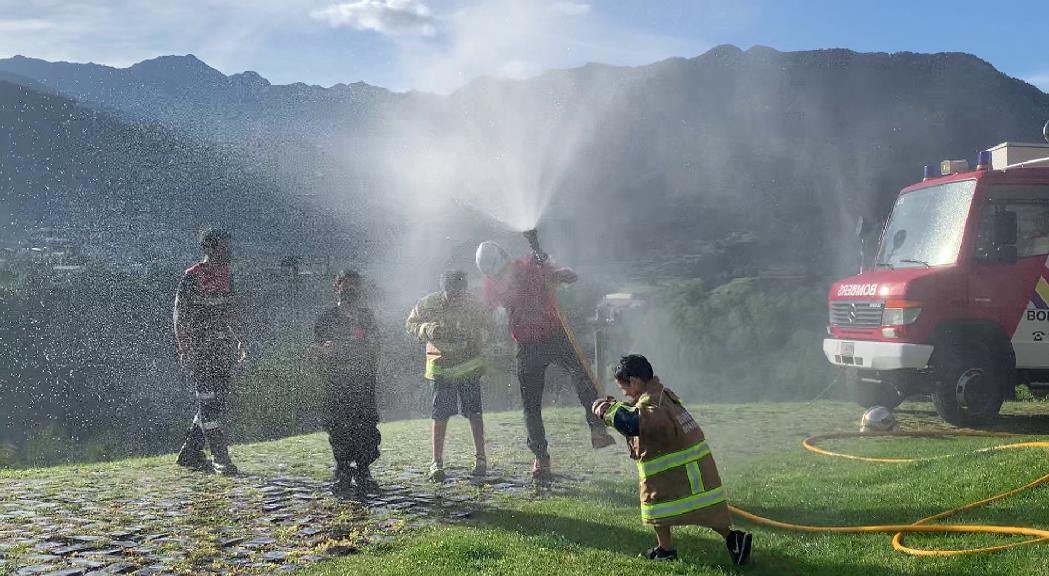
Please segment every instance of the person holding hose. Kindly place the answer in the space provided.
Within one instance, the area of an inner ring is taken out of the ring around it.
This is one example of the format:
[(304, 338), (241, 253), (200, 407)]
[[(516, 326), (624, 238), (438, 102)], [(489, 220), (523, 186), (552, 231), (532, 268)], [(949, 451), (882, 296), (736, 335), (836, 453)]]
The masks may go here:
[(556, 288), (559, 284), (575, 283), (577, 274), (570, 269), (552, 266), (548, 257), (540, 248), (534, 230), (525, 233), (534, 250), (532, 254), (512, 261), (504, 249), (494, 242), (481, 242), (476, 253), (476, 265), (485, 276), (484, 297), (491, 307), (503, 306), (507, 313), (509, 330), (517, 346), (517, 369), (529, 446), (535, 457), (531, 475), (538, 480), (548, 480), (551, 476), (551, 462), (542, 414), (542, 398), (544, 390), (546, 369), (552, 364), (558, 364), (569, 373), (590, 427), (592, 447), (599, 449), (615, 443), (598, 418), (591, 413), (590, 406), (598, 397), (596, 386), (583, 365), (583, 360), (572, 344), (558, 308)]
[(441, 291), (424, 296), (412, 309), (406, 323), (407, 333), (426, 345), (425, 378), (430, 381), (433, 393), (432, 460), (428, 474), (430, 481), (440, 482), (445, 479), (443, 456), (447, 424), (451, 416), (460, 413), (469, 420), (475, 448), (475, 458), (472, 475), (477, 477), (486, 476), (487, 470), (482, 412), (481, 377), (485, 371), (485, 363), (481, 352), (489, 317), (488, 310), (469, 292), (466, 274), (459, 270), (451, 270), (444, 273), (441, 280)]
[(613, 376), (624, 394), (631, 399), (625, 403), (611, 397), (595, 401), (592, 408), (593, 414), (627, 438), (631, 457), (638, 463), (642, 523), (655, 527), (657, 546), (641, 554), (643, 558), (659, 561), (677, 560), (678, 556), (673, 544), (671, 527), (681, 525), (697, 525), (709, 527), (724, 537), (734, 565), (746, 564), (750, 554), (752, 538), (750, 533), (731, 529), (731, 518), (718, 470), (702, 430), (674, 392), (664, 386), (654, 374), (652, 366), (644, 356), (633, 354), (622, 357)]

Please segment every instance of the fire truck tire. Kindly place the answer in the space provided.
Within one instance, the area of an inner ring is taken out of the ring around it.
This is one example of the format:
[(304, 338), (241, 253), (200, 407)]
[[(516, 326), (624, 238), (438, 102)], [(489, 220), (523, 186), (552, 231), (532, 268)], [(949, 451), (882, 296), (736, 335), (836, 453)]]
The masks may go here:
[(845, 368), (845, 379), (847, 386), (856, 402), (865, 409), (875, 406), (882, 406), (891, 410), (897, 407), (906, 397), (899, 392), (893, 379), (881, 375), (876, 379), (872, 377), (866, 379), (860, 370), (853, 368)]
[(976, 426), (990, 422), (996, 418), (1004, 400), (1010, 372), (1005, 361), (996, 352), (992, 342), (978, 339), (971, 339), (967, 341), (937, 347), (933, 361), (933, 402), (939, 416), (948, 423), (957, 426)]

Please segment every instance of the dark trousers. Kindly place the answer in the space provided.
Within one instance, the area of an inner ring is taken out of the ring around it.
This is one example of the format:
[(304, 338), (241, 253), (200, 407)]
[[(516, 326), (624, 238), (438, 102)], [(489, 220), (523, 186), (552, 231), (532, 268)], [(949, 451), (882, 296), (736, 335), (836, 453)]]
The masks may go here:
[(192, 368), (191, 373), (194, 382), (197, 402), (197, 411), (190, 429), (187, 434), (183, 448), (189, 456), (200, 453), (207, 446), (215, 460), (220, 463), (229, 463), (228, 442), (222, 427), (222, 421), (228, 410), (229, 381), (231, 374), (231, 365), (226, 357), (206, 352), (200, 355)]
[(375, 394), (375, 375), (370, 375), (363, 377), (356, 375), (330, 375), (328, 379), (326, 406), (325, 428), (329, 434), (329, 440), (337, 466), (337, 472), (345, 472), (352, 468), (355, 463), (358, 468), (368, 466), (378, 459), (381, 435), (378, 429), (379, 418)]
[(518, 343), (517, 352), (517, 372), (520, 385), (525, 422), (528, 435), (528, 446), (537, 457), (548, 457), (548, 447), (542, 415), (542, 400), (545, 384), (545, 375), (547, 367), (552, 364), (557, 364), (568, 372), (575, 388), (577, 396), (584, 409), (586, 419), (589, 425), (594, 426), (599, 423), (590, 411), (591, 405), (597, 397), (597, 391), (580, 363), (563, 331), (559, 331), (543, 340), (535, 342)]

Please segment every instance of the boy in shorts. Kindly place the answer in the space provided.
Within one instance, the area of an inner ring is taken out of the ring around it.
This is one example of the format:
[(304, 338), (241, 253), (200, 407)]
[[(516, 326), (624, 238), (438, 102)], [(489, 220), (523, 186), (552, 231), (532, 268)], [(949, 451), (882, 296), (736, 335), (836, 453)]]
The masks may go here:
[(475, 459), (472, 476), (484, 476), (488, 472), (485, 452), (480, 380), (485, 370), (482, 346), (489, 320), (487, 308), (469, 292), (466, 274), (459, 270), (449, 270), (442, 275), (441, 291), (430, 294), (421, 299), (412, 310), (406, 322), (407, 332), (426, 346), (425, 378), (430, 381), (433, 393), (432, 461), (427, 475), (431, 481), (440, 482), (445, 479), (443, 455), (447, 425), (451, 416), (460, 413), (469, 420), (475, 447)]

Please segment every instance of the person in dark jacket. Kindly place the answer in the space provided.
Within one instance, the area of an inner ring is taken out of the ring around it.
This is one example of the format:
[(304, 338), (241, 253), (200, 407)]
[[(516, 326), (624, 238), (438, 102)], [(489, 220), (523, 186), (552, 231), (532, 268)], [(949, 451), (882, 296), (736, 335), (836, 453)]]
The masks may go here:
[(355, 271), (341, 271), (334, 280), (338, 304), (321, 314), (316, 323), (313, 352), (325, 384), (325, 423), (336, 464), (333, 492), (339, 495), (355, 493), (361, 495), (378, 490), (378, 484), (371, 475), (369, 467), (379, 456), (381, 437), (378, 427), (379, 418), (376, 399), (376, 388), (380, 350), (380, 335), (374, 313), (365, 303), (363, 280)]

